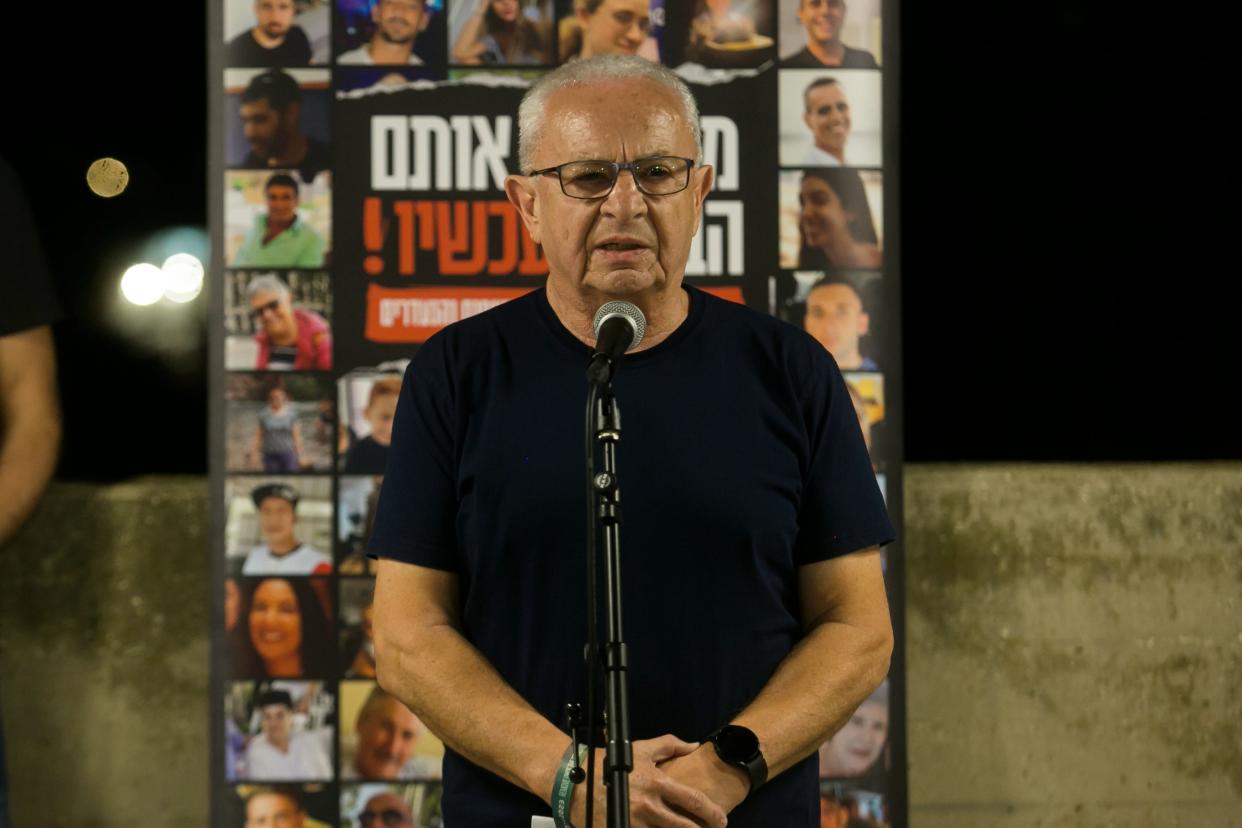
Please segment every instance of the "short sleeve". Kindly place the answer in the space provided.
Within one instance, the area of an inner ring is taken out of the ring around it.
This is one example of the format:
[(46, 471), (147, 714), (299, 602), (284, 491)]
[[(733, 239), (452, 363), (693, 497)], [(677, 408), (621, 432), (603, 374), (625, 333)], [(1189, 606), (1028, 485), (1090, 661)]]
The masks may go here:
[(395, 414), (388, 459), (367, 554), (448, 571), (458, 571), (455, 527), (458, 504), (456, 485), (456, 420), (450, 368), (442, 337), (433, 337), (420, 350), (406, 370)]
[(42, 249), (39, 244), (37, 228), (24, 197), (17, 174), (7, 162), (0, 158), (0, 215), (6, 228), (6, 243), (0, 251), (0, 337), (56, 322), (61, 316)]
[(895, 536), (871, 463), (844, 378), (833, 360), (823, 351), (823, 357), (813, 360), (814, 374), (803, 407), (809, 446), (807, 472), (799, 508), (799, 530), (794, 552), (795, 562), (802, 565), (893, 542)]

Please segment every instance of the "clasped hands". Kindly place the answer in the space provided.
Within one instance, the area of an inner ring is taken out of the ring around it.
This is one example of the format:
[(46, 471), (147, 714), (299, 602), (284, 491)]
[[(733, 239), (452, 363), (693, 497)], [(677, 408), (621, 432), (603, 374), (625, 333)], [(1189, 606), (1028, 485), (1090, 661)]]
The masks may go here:
[[(749, 782), (744, 771), (724, 764), (716, 754), (714, 746), (708, 743), (690, 743), (668, 734), (654, 739), (633, 742), (634, 767), (629, 776), (630, 798), (630, 820), (632, 828), (724, 828), (727, 823), (726, 815), (745, 798), (749, 790)], [(595, 799), (592, 828), (605, 828), (607, 791), (603, 783), (605, 749), (597, 749)], [(585, 828), (585, 784), (574, 785), (569, 819), (575, 828)]]

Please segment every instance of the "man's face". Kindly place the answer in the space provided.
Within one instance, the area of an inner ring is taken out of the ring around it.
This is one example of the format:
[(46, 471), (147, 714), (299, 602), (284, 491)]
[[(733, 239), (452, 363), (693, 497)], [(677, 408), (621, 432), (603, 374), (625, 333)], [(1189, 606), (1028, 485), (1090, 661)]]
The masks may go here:
[(275, 793), (260, 793), (252, 796), (247, 802), (245, 828), (302, 828), (304, 821), (304, 813), (298, 805), (283, 794)]
[[(631, 172), (621, 172), (611, 193), (603, 199), (578, 199), (564, 195), (555, 174), (510, 178), (507, 192), (521, 210), (535, 241), (542, 244), (550, 266), (549, 285), (560, 294), (593, 308), (609, 298), (640, 298), (679, 288), (703, 202), (712, 184), (711, 167), (692, 167), (688, 187), (674, 194), (650, 196), (638, 190)], [(547, 100), (541, 136), (533, 158), (536, 170), (576, 160), (628, 161), (662, 155), (692, 158), (696, 155), (693, 134), (675, 93), (655, 81), (633, 79), (558, 90)]]
[[(859, 341), (869, 330), (869, 315), (864, 312), (859, 296), (850, 286), (842, 284), (828, 284), (815, 288), (808, 297), (804, 328), (831, 353), (839, 363), (856, 362), (858, 358)], [(857, 364), (842, 364), (843, 368), (857, 368)]]
[(390, 43), (401, 45), (412, 45), (415, 39), (424, 26), (424, 6), (422, 0), (381, 0), (372, 7), (372, 20), (376, 24), (378, 36)]
[(275, 497), (269, 497), (262, 500), (259, 511), (261, 535), (270, 543), (275, 542), (286, 541), (293, 535), (295, 520), (295, 514), (293, 504), (283, 498)]
[(797, 14), (799, 20), (806, 31), (808, 41), (816, 41), (823, 43), (839, 40), (847, 6), (843, 0), (801, 0)]
[(361, 828), (405, 828), (413, 825), (413, 817), (408, 807), (398, 796), (392, 793), (381, 793), (372, 797), (366, 804), (359, 817)]
[(888, 705), (878, 702), (870, 701), (863, 703), (847, 723), (831, 740), (829, 750), (837, 774), (848, 776), (857, 776), (865, 773), (878, 758), (883, 748), (887, 734), (888, 722)]
[(288, 137), (287, 133), (286, 120), (282, 113), (272, 108), (269, 99), (261, 98), (253, 101), (243, 102), (240, 107), (240, 114), (245, 138), (254, 154), (259, 158), (265, 160), (278, 154), (287, 142)]
[(255, 10), (258, 26), (269, 38), (283, 38), (291, 28), (295, 13), (293, 0), (258, 0), (255, 5)]
[(359, 720), (357, 724), (358, 745), (355, 762), (362, 779), (396, 779), (408, 759), (421, 732), (421, 724), (415, 716), (396, 699), (388, 698), (376, 705), (369, 714)]
[(258, 291), (250, 300), (252, 315), (270, 337), (280, 338), (292, 332), (293, 316), (291, 304), (288, 296), (272, 291)]
[(275, 185), (267, 188), (265, 193), (269, 222), (283, 224), (291, 223), (295, 217), (298, 204), (298, 197), (293, 187), (282, 185)]
[(635, 54), (646, 38), (650, 29), (649, 0), (604, 0), (594, 14), (589, 14), (583, 9), (577, 13), (582, 27), (584, 42), (593, 54)]
[(806, 96), (806, 110), (804, 114), (804, 121), (811, 132), (815, 145), (822, 149), (839, 157), (843, 154), (851, 126), (849, 103), (840, 84), (834, 83), (813, 88)]
[(287, 744), (290, 736), (292, 724), (292, 710), (283, 704), (270, 704), (262, 708), (262, 731), (269, 741), (282, 745)]

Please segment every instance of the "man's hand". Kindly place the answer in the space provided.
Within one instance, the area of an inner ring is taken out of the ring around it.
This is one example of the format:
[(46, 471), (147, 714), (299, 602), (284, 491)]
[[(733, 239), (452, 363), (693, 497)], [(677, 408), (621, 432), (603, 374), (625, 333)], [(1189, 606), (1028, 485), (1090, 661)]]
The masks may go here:
[(730, 812), (746, 798), (750, 789), (750, 777), (741, 769), (727, 764), (720, 759), (711, 743), (703, 743), (695, 751), (669, 759), (659, 766), (669, 777), (684, 785), (703, 792), (726, 814)]
[[(631, 828), (725, 828), (727, 814), (703, 791), (673, 777), (665, 769), (672, 760), (695, 753), (699, 746), (681, 740), (670, 734), (653, 739), (633, 742), (634, 768), (629, 775)], [(597, 748), (595, 798), (592, 828), (603, 828), (606, 824), (607, 790), (603, 784), (605, 751)], [(585, 828), (585, 782), (574, 786), (569, 819), (573, 825)]]

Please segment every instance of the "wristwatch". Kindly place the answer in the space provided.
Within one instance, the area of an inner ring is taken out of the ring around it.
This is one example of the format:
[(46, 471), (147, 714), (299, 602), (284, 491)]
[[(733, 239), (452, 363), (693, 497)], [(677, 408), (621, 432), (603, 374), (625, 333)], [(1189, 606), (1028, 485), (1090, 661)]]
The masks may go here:
[(752, 793), (766, 781), (768, 772), (766, 762), (761, 752), (757, 736), (748, 728), (736, 725), (725, 725), (707, 737), (713, 744), (719, 758), (726, 764), (740, 768), (746, 772), (750, 780), (750, 792)]

